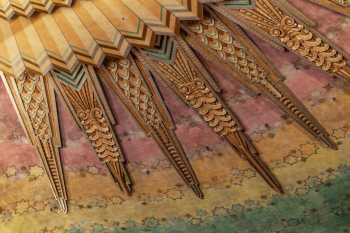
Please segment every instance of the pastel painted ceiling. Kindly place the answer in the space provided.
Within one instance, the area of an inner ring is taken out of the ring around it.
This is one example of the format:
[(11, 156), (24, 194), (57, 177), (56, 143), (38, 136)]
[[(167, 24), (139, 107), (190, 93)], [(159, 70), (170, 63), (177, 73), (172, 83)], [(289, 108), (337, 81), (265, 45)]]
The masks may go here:
[[(174, 93), (174, 89), (156, 72), (149, 76), (156, 81), (149, 86), (159, 89), (164, 105), (176, 128), (174, 132), (191, 164), (204, 197), (200, 200), (193, 193), (197, 188), (186, 185), (186, 179), (181, 178), (151, 135), (147, 135), (143, 127), (107, 82), (100, 82), (116, 124), (111, 126), (118, 138), (132, 183), (131, 195), (121, 191), (105, 165), (99, 158), (74, 117), (74, 106), (66, 103), (68, 96), (60, 85), (71, 85), (76, 90), (84, 87), (77, 70), (75, 75), (65, 70), (60, 72), (55, 62), (47, 75), (58, 77), (56, 97), (62, 145), (60, 152), (63, 167), (68, 209), (67, 213), (63, 213), (54, 197), (43, 165), (35, 147), (28, 138), (19, 120), (8, 91), (8, 77), (15, 78), (16, 72), (2, 74), (3, 80), (0, 85), (0, 233), (89, 233), (142, 232), (261, 233), (293, 233), (350, 232), (350, 159), (348, 155), (350, 148), (350, 112), (347, 107), (350, 102), (349, 84), (343, 77), (350, 75), (345, 68), (331, 72), (327, 69), (321, 70), (311, 62), (284, 48), (264, 35), (248, 30), (250, 22), (228, 16), (241, 5), (247, 10), (254, 9), (254, 1), (217, 1), (209, 11), (224, 9), (221, 4), (227, 4), (226, 18), (240, 24), (262, 53), (285, 78), (284, 83), (307, 108), (329, 135), (317, 137), (302, 124), (298, 123), (278, 105), (261, 92), (242, 84), (238, 75), (230, 71), (230, 66), (195, 44), (196, 40), (191, 40), (191, 22), (182, 22), (187, 33), (180, 41), (176, 39), (177, 51), (181, 51), (183, 42), (186, 49), (202, 63), (199, 67), (208, 69), (203, 76), (212, 76), (208, 85), (221, 90), (218, 95), (236, 115), (264, 161), (283, 188), (284, 194), (275, 191), (277, 185), (263, 179), (259, 172), (230, 145), (231, 141), (219, 136), (201, 117)], [(350, 49), (350, 12), (337, 1), (318, 1), (290, 0), (291, 5), (305, 15), (298, 15), (306, 25), (324, 36), (345, 58)], [(169, 47), (168, 37), (158, 37), (157, 31), (159, 27), (149, 29), (157, 35), (154, 48), (144, 48), (145, 38), (136, 42), (124, 35), (131, 47), (138, 47), (137, 51), (121, 46), (123, 53), (132, 53), (137, 64), (138, 54), (144, 59), (150, 58), (147, 68), (158, 71), (175, 60)], [(90, 73), (94, 64), (86, 63), (85, 71)], [(37, 17), (34, 9), (27, 17)], [(9, 13), (2, 18), (17, 17)], [(104, 47), (102, 52), (110, 55)], [(109, 67), (105, 60), (102, 66)], [(24, 71), (28, 68), (24, 61)], [(49, 13), (57, 12), (50, 8)]]

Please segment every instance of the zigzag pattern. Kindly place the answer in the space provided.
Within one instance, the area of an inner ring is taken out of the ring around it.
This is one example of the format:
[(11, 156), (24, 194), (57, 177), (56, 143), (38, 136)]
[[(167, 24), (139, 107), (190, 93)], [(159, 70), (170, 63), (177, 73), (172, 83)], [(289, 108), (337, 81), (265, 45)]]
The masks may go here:
[(177, 48), (176, 43), (175, 43), (173, 38), (168, 36), (157, 36), (155, 46), (152, 48), (148, 49), (144, 49), (145, 53), (150, 56), (156, 59), (169, 64), (173, 62), (175, 59)]
[(251, 0), (230, 0), (232, 1), (227, 1), (223, 2), (223, 5), (227, 6), (225, 7), (236, 8), (240, 8), (244, 7), (245, 8), (252, 7), (254, 6), (254, 2)]
[(80, 89), (86, 80), (85, 71), (85, 70), (83, 67), (83, 65), (79, 65), (74, 71), (72, 74), (65, 72), (64, 71), (55, 69), (53, 72), (55, 73), (55, 77), (59, 79), (65, 83), (66, 84), (72, 87), (77, 90), (81, 90)]

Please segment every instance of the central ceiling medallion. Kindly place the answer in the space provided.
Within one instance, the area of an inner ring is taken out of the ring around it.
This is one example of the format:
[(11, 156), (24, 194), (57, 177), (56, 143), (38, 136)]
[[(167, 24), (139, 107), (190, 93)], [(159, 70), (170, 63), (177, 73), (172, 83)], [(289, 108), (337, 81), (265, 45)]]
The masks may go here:
[[(3, 0), (0, 6), (0, 65), (1, 75), (22, 124), (30, 141), (36, 149), (48, 176), (54, 196), (63, 212), (68, 210), (68, 200), (63, 170), (60, 158), (61, 138), (56, 103), (56, 94), (60, 94), (79, 127), (85, 134), (100, 161), (105, 164), (116, 184), (126, 193), (133, 193), (133, 183), (128, 172), (126, 159), (113, 127), (116, 123), (104, 94), (105, 87), (112, 90), (134, 117), (147, 135), (155, 140), (180, 177), (199, 198), (203, 198), (200, 183), (174, 131), (176, 127), (157, 88), (155, 80), (162, 79), (182, 101), (195, 111), (212, 130), (227, 141), (242, 159), (246, 160), (260, 175), (268, 185), (279, 193), (283, 193), (282, 185), (259, 156), (259, 150), (253, 144), (233, 110), (229, 109), (220, 95), (220, 88), (196, 55), (195, 51), (210, 59), (218, 60), (231, 74), (232, 79), (236, 79), (253, 91), (265, 95), (308, 133), (332, 149), (337, 149), (336, 143), (331, 139), (329, 134), (283, 82), (284, 78), (247, 35), (244, 30), (251, 31), (275, 45), (284, 47), (326, 72), (346, 80), (350, 79), (350, 66), (344, 53), (314, 29), (311, 20), (285, 1), (263, 0), (250, 1), (234, 0), (229, 1), (219, 0), (115, 0), (67, 1), (63, 0), (33, 1)], [(347, 1), (316, 1), (346, 15), (350, 11)]]

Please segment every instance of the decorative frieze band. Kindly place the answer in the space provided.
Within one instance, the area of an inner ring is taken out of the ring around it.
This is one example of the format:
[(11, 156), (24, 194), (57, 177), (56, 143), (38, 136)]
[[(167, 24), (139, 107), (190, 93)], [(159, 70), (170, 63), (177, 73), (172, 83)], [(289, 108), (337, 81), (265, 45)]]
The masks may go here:
[(236, 24), (227, 24), (220, 19), (214, 12), (208, 10), (206, 16), (200, 21), (196, 21), (186, 24), (187, 32), (185, 39), (190, 45), (207, 56), (211, 59), (218, 59), (221, 61), (233, 71), (233, 76), (250, 88), (266, 95), (276, 104), (282, 108), (287, 114), (298, 122), (304, 129), (308, 131), (318, 139), (332, 148), (336, 149), (337, 147), (330, 137), (328, 133), (306, 108), (293, 94), (283, 82), (282, 75), (272, 66), (268, 63), (266, 59), (254, 44)]
[(66, 213), (68, 209), (67, 202), (67, 194), (59, 150), (61, 146), (60, 129), (58, 124), (58, 120), (54, 87), (51, 77), (45, 77), (27, 72), (24, 75), (17, 77), (3, 75), (2, 78), (12, 99), (13, 104), (17, 112), (18, 117), (31, 143), (36, 149), (48, 177), (54, 196), (58, 203), (59, 208), (62, 212)]
[(176, 38), (177, 46), (176, 58), (173, 63), (166, 63), (160, 60), (156, 60), (151, 57), (143, 55), (143, 53), (138, 53), (137, 57), (140, 59), (142, 64), (147, 63), (154, 74), (165, 81), (174, 92), (190, 107), (197, 112), (206, 123), (210, 127), (219, 135), (225, 138), (242, 158), (246, 159), (250, 164), (275, 191), (283, 193), (283, 189), (279, 182), (259, 156), (257, 150), (251, 142), (249, 138), (244, 132), (242, 127), (238, 119), (226, 106), (223, 101), (213, 89), (209, 82), (210, 76), (195, 55), (181, 38)]
[(152, 136), (158, 144), (168, 159), (185, 182), (195, 193), (198, 197), (202, 198), (203, 194), (199, 187), (199, 183), (190, 163), (187, 158), (185, 153), (174, 132), (174, 127), (165, 107), (151, 79), (150, 74), (139, 68), (131, 56), (127, 59), (111, 60), (106, 62), (105, 67), (100, 69), (99, 76), (106, 82), (107, 86), (115, 92), (124, 104), (148, 135)]
[(104, 101), (104, 95), (99, 84), (96, 76), (92, 67), (88, 68), (84, 66), (85, 72), (86, 80), (79, 90), (76, 89), (59, 80), (55, 80), (56, 86), (63, 97), (77, 124), (85, 134), (101, 162), (103, 162), (107, 167), (114, 180), (119, 186), (121, 190), (131, 194), (132, 188), (132, 183), (127, 171), (125, 159), (113, 129), (111, 121), (106, 109), (106, 105)]

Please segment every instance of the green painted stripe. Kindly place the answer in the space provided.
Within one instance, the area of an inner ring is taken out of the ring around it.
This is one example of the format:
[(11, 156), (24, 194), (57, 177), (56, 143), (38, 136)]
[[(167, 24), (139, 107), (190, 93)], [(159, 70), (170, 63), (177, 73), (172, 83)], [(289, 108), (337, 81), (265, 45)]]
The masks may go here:
[(174, 40), (173, 39), (173, 38), (166, 36), (161, 36), (163, 37), (159, 37), (160, 43), (159, 48), (148, 49), (144, 49), (145, 53), (149, 56), (166, 63), (172, 63), (175, 57), (176, 53), (176, 45)]
[(83, 66), (84, 65), (79, 65), (74, 71), (72, 74), (59, 70), (54, 70), (55, 76), (55, 77), (59, 79), (68, 85), (72, 87), (77, 90), (80, 90), (86, 79), (85, 72), (86, 72)]
[(231, 0), (229, 1), (225, 1), (223, 4), (228, 7), (237, 8), (250, 8), (254, 6), (254, 1), (252, 0)]

